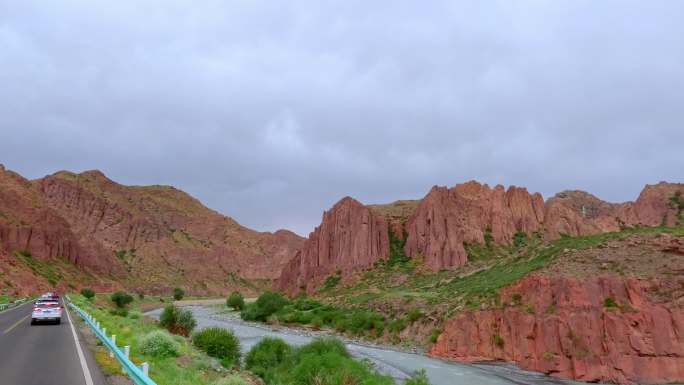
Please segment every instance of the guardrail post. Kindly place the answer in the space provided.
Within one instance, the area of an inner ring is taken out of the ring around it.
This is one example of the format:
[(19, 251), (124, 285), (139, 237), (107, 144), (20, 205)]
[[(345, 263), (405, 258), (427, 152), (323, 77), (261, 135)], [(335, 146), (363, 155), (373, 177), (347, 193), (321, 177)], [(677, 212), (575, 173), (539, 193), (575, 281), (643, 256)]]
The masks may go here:
[[(112, 335), (111, 338), (112, 343), (116, 349), (116, 335)], [(114, 357), (114, 355), (113, 351), (110, 351), (109, 355), (111, 356), (109, 357)]]
[(149, 364), (147, 362), (143, 362), (141, 365), (141, 369), (146, 377), (149, 377)]
[[(127, 358), (125, 359), (129, 359), (130, 350), (130, 346), (124, 346), (124, 356)], [(122, 373), (125, 374), (126, 374), (125, 366), (122, 365)]]

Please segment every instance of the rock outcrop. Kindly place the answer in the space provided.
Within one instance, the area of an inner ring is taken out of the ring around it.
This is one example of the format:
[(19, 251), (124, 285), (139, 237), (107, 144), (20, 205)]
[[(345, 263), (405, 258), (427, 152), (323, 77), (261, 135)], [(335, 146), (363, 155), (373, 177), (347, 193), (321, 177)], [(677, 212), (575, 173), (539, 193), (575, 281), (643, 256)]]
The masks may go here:
[(668, 282), (661, 282), (613, 276), (602, 276), (583, 280), (567, 277), (547, 277), (535, 275), (527, 277), (501, 292), (502, 299), (508, 304), (502, 309), (463, 312), (446, 321), (443, 332), (429, 353), (434, 356), (464, 361), (498, 360), (513, 361), (522, 367), (560, 377), (592, 382), (641, 383), (671, 383), (684, 381), (684, 308), (654, 301), (649, 295), (649, 291), (670, 290), (684, 284), (684, 278)]
[(422, 255), (427, 266), (434, 269), (459, 267), (466, 263), (468, 257), (463, 243), (484, 243), (487, 235), (495, 244), (510, 244), (515, 234), (519, 232), (529, 236), (538, 232), (547, 240), (557, 239), (562, 235), (579, 236), (620, 230), (624, 226), (644, 225), (649, 226), (672, 225), (678, 221), (678, 211), (670, 201), (677, 191), (684, 192), (684, 185), (662, 182), (656, 185), (647, 185), (635, 202), (616, 204), (603, 201), (590, 194), (580, 191), (567, 191), (559, 193), (545, 202), (539, 193), (529, 194), (526, 189), (512, 186), (506, 190), (500, 185), (494, 188), (472, 181), (451, 188), (434, 187), (422, 201), (407, 223), (408, 238), (405, 247), (405, 253), (410, 256)]
[(387, 257), (389, 253), (389, 246), (388, 227), (384, 217), (375, 213), (357, 201), (349, 197), (345, 197), (323, 214), (322, 223), (311, 233), (301, 249), (285, 267), (277, 283), (279, 288), (292, 293), (303, 291), (311, 292), (327, 277), (331, 275), (369, 267), (379, 260)]
[(490, 237), (493, 242), (506, 244), (511, 242), (516, 232), (532, 233), (542, 230), (544, 215), (544, 203), (541, 194), (529, 194), (526, 189), (512, 186), (506, 190), (500, 184), (494, 188), (472, 181), (451, 188), (441, 187), (434, 187), (421, 202), (417, 209), (408, 221), (407, 226), (408, 237), (405, 247), (405, 253), (410, 256), (422, 255), (427, 266), (434, 269), (458, 267), (466, 264), (467, 258), (464, 242), (486, 243), (485, 236)]

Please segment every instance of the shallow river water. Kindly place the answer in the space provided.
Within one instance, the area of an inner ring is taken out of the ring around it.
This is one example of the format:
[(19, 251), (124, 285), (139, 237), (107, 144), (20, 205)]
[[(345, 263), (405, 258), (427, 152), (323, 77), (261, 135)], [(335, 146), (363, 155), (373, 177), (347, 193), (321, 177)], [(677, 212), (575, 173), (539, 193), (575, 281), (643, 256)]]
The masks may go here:
[[(399, 380), (405, 379), (418, 369), (425, 369), (432, 385), (481, 385), (527, 384), (531, 385), (552, 384), (560, 385), (569, 384), (583, 384), (579, 382), (559, 380), (538, 373), (521, 370), (513, 365), (503, 364), (462, 364), (428, 357), (424, 355), (393, 350), (389, 348), (346, 341), (346, 346), (352, 355), (360, 359), (368, 359), (373, 362), (378, 370)], [(278, 337), (293, 345), (301, 345), (309, 342), (318, 335), (325, 334), (281, 327), (275, 329), (265, 325), (244, 322), (234, 314), (218, 314), (217, 307), (187, 306), (186, 308), (192, 311), (197, 321), (198, 329), (215, 326), (232, 329), (241, 342), (242, 350), (246, 352), (262, 338), (267, 336)], [(146, 313), (158, 319), (161, 309)]]

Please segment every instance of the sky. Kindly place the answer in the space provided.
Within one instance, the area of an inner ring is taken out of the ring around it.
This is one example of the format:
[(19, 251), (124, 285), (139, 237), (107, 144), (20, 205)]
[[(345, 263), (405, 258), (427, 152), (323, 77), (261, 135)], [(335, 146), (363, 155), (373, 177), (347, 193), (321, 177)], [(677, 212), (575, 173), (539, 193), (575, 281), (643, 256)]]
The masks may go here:
[(346, 195), (368, 204), (423, 197), (433, 185), (451, 186), (474, 178), (483, 183), (524, 186), (547, 197), (566, 189), (583, 189), (609, 201), (634, 200), (645, 183), (684, 182), (684, 1), (479, 1), (356, 1), (239, 0), (77, 1), (0, 0), (0, 163), (32, 179), (64, 169), (74, 171), (97, 169), (123, 184), (163, 184), (176, 186), (248, 227), (269, 232), (284, 227), (306, 236), (320, 221), (322, 212)]

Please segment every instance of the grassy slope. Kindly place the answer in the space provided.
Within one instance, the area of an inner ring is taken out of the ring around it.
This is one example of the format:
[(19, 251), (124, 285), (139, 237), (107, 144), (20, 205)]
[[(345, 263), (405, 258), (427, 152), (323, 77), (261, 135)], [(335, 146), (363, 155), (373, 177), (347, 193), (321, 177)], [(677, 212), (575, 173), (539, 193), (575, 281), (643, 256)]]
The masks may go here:
[[(128, 317), (113, 316), (109, 312), (110, 306), (108, 302), (108, 296), (98, 295), (94, 301), (87, 301), (81, 295), (73, 294), (69, 296), (75, 304), (95, 317), (107, 331), (108, 335), (116, 334), (117, 338), (117, 346), (131, 345), (130, 355), (133, 362), (139, 365), (143, 362), (150, 362), (150, 377), (159, 385), (196, 385), (211, 384), (220, 378), (226, 376), (226, 371), (212, 369), (217, 366), (212, 364), (212, 359), (195, 349), (185, 337), (175, 337), (181, 345), (181, 357), (158, 358), (142, 354), (139, 348), (139, 342), (142, 336), (152, 331), (160, 329), (154, 321), (140, 315), (139, 311), (141, 303), (136, 300), (131, 306), (132, 310)], [(98, 362), (107, 374), (119, 374), (120, 368), (116, 361), (110, 357), (104, 349), (99, 349), (95, 356)], [(147, 300), (147, 304), (151, 303)]]

